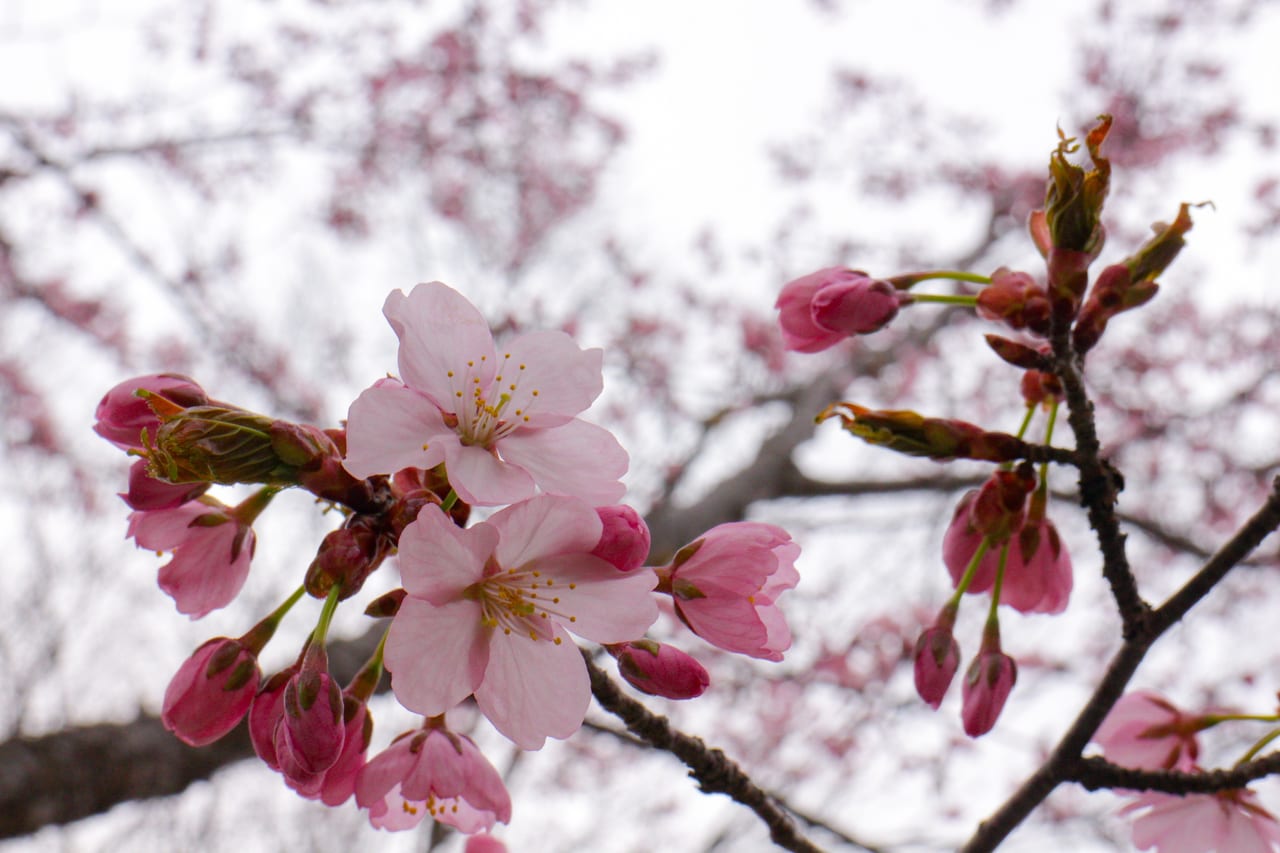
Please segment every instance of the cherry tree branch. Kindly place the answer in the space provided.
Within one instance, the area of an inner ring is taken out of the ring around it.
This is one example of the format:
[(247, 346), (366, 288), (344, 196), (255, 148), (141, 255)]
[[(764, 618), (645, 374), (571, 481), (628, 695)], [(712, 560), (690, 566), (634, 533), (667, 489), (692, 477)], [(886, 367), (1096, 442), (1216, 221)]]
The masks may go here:
[[(1179, 620), (1271, 533), (1280, 527), (1280, 478), (1276, 478), (1266, 502), (1204, 565), (1179, 591), (1141, 623), (1135, 633), (1126, 638), (1091, 697), (1044, 764), (986, 821), (982, 823), (963, 849), (967, 853), (992, 850), (1036, 808), (1059, 783), (1078, 779), (1096, 781), (1103, 772), (1092, 759), (1081, 759), (1081, 753), (1098, 727), (1124, 691), (1125, 687), (1155, 641)], [(1231, 771), (1216, 771), (1230, 775), (1222, 777), (1241, 784), (1280, 769), (1280, 759), (1268, 756)]]
[(772, 842), (785, 849), (802, 853), (819, 853), (820, 849), (802, 836), (790, 816), (783, 811), (768, 793), (756, 786), (749, 776), (719, 749), (709, 747), (700, 739), (674, 730), (666, 718), (652, 713), (641, 703), (627, 696), (591, 659), (590, 654), (584, 651), (583, 656), (589, 671), (593, 695), (602, 708), (618, 717), (631, 733), (655, 747), (672, 753), (690, 768), (690, 773), (704, 792), (723, 793), (754, 811), (769, 829)]

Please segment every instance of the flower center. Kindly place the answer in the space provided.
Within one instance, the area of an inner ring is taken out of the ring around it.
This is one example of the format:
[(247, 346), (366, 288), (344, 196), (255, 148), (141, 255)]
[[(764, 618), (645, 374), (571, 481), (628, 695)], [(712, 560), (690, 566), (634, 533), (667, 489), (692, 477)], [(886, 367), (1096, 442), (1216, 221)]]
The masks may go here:
[(511, 353), (504, 353), (499, 361), (497, 374), (488, 383), (479, 374), (486, 367), (487, 356), (481, 356), (478, 360), (469, 360), (465, 371), (460, 375), (450, 369), (447, 374), (453, 394), (453, 413), (457, 420), (455, 427), (463, 444), (480, 446), (491, 450), (499, 439), (530, 421), (529, 413), (540, 392), (535, 388), (524, 388), (522, 382), (528, 365), (511, 362)]
[(481, 622), (487, 627), (499, 629), (506, 635), (524, 636), (534, 641), (551, 641), (559, 645), (562, 639), (555, 636), (551, 623), (552, 619), (567, 624), (576, 623), (576, 616), (571, 613), (567, 602), (563, 601), (560, 593), (576, 590), (576, 583), (556, 580), (533, 564), (503, 570), (491, 557), (485, 569), (485, 578), (469, 587), (463, 595), (480, 603), (482, 609)]

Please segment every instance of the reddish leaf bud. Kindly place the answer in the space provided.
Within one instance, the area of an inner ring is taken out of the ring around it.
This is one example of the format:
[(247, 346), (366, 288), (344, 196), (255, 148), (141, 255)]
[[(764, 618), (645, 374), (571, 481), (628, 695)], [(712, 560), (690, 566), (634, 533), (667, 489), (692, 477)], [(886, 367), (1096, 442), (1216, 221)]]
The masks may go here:
[(377, 529), (375, 521), (366, 516), (354, 515), (342, 527), (327, 534), (319, 547), (317, 554), (308, 569), (305, 578), (306, 591), (315, 598), (325, 598), (334, 585), (340, 585), (342, 600), (358, 592), (367, 578), (382, 562), (391, 549), (394, 543)]
[(959, 420), (928, 418), (911, 411), (895, 410), (871, 410), (846, 401), (831, 405), (818, 416), (819, 423), (833, 416), (839, 416), (845, 429), (867, 442), (909, 455), (929, 457), (940, 461), (958, 458), (967, 458), (998, 462), (1014, 461), (1026, 455), (1029, 447), (1022, 440), (1006, 433), (986, 431), (976, 425)]
[(984, 319), (1003, 322), (1015, 330), (1028, 329), (1041, 336), (1048, 336), (1050, 324), (1050, 304), (1046, 290), (1027, 273), (1012, 271), (1002, 266), (991, 275), (991, 284), (981, 290), (977, 296), (976, 312)]

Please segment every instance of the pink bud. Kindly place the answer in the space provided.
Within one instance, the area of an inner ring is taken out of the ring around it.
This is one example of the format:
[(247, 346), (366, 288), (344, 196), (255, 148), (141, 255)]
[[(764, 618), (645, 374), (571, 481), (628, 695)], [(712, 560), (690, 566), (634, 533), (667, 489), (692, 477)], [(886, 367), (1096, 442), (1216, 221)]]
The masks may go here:
[(603, 525), (602, 535), (592, 554), (612, 564), (621, 572), (629, 572), (644, 565), (651, 546), (650, 530), (635, 508), (625, 505), (597, 506), (596, 511)]
[(645, 639), (605, 647), (618, 661), (620, 674), (631, 685), (644, 693), (676, 700), (695, 698), (703, 693), (709, 684), (709, 674), (695, 658), (672, 646)]
[(342, 750), (345, 726), (341, 691), (328, 672), (304, 665), (303, 669), (288, 681), (283, 696), (283, 714), (273, 736), (275, 753), (281, 770), (287, 777), (301, 781), (327, 770), (335, 764)]
[(1049, 335), (1051, 309), (1047, 292), (1030, 274), (1000, 267), (991, 275), (991, 284), (978, 293), (976, 309), (979, 316), (992, 321), (1002, 321), (1015, 330), (1026, 329), (1043, 336)]
[(899, 307), (899, 296), (895, 288), (887, 282), (863, 277), (855, 280), (842, 280), (821, 288), (814, 296), (811, 306), (813, 320), (818, 326), (853, 335), (874, 333), (888, 324), (897, 314)]
[(214, 742), (232, 730), (249, 710), (259, 683), (260, 675), (255, 655), (236, 640), (217, 638), (204, 643), (181, 666), (166, 689), (161, 716), (165, 727), (190, 746), (202, 746)]
[(992, 730), (1016, 681), (1016, 662), (1001, 651), (997, 640), (991, 647), (984, 640), (984, 646), (967, 671), (963, 683), (962, 719), (966, 734), (976, 738)]
[(275, 732), (284, 712), (284, 690), (297, 672), (299, 667), (295, 664), (285, 670), (275, 674), (265, 681), (254, 699), (249, 712), (248, 725), (251, 741), (257, 755), (270, 767), (278, 770), (280, 766), (275, 749)]
[(919, 696), (935, 710), (939, 707), (958, 669), (959, 663), (959, 647), (953, 636), (950, 625), (934, 625), (922, 632), (915, 646), (914, 673), (915, 685)]
[(131, 508), (138, 511), (151, 511), (175, 508), (199, 497), (209, 489), (209, 483), (184, 483), (176, 484), (155, 478), (148, 474), (148, 461), (139, 459), (130, 467), (128, 492), (119, 494)]
[(133, 378), (120, 383), (105, 394), (96, 409), (94, 431), (122, 449), (140, 450), (144, 448), (141, 436), (144, 430), (152, 441), (160, 421), (148, 402), (134, 393), (140, 389), (156, 394), (184, 408), (206, 404), (208, 399), (203, 390), (192, 379), (176, 374), (158, 374)]
[(342, 750), (336, 762), (324, 774), (319, 796), (326, 805), (337, 806), (349, 799), (354, 793), (357, 778), (366, 762), (366, 754), (372, 733), (373, 723), (366, 704), (347, 695), (344, 699), (344, 737)]
[(881, 328), (893, 319), (902, 300), (891, 284), (870, 278), (863, 272), (836, 267), (826, 268), (794, 280), (784, 286), (774, 306), (780, 311), (779, 323), (787, 349), (807, 353), (817, 352), (833, 346), (850, 335), (871, 333)]

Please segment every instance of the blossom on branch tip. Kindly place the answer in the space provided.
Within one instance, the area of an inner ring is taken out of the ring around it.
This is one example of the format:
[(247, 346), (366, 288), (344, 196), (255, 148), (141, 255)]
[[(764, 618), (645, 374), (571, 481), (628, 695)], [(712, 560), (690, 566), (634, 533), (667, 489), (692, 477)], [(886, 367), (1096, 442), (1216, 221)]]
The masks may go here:
[(450, 484), (462, 500), (473, 505), (509, 504), (533, 496), (537, 492), (575, 496), (596, 505), (616, 503), (625, 491), (619, 479), (627, 470), (628, 457), (611, 432), (575, 417), (589, 407), (602, 390), (602, 352), (598, 349), (581, 350), (566, 333), (555, 331), (532, 332), (513, 339), (499, 353), (483, 316), (465, 297), (440, 282), (417, 285), (408, 296), (394, 290), (385, 301), (384, 313), (400, 341), (398, 363), (402, 380), (382, 379), (364, 391), (349, 408), (346, 467), (357, 478), (394, 473), (405, 468), (431, 468), (444, 463)]
[(198, 747), (214, 742), (230, 732), (248, 712), (259, 685), (260, 673), (255, 654), (238, 640), (226, 638), (215, 638), (201, 645), (182, 665), (169, 683), (164, 695), (161, 717), (164, 726), (187, 744)]
[(1185, 713), (1157, 693), (1150, 691), (1128, 692), (1118, 700), (1091, 739), (1101, 746), (1106, 760), (1121, 766), (1140, 769), (1189, 771), (1194, 768), (1198, 757), (1197, 733), (1204, 727), (1202, 717)]
[(501, 777), (470, 739), (437, 725), (428, 724), (423, 730), (403, 733), (384, 751), (370, 760), (359, 773), (355, 786), (356, 801), (360, 807), (368, 809), (371, 823), (378, 828), (395, 831), (416, 827), (427, 814), (467, 835), (492, 828), (495, 822), (509, 823), (511, 815), (511, 801)]
[(428, 716), (440, 715), (474, 693), (479, 710), (505, 735), (525, 749), (539, 749), (547, 736), (566, 738), (581, 726), (591, 697), (587, 668), (569, 632), (602, 644), (622, 642), (642, 635), (657, 618), (657, 605), (650, 593), (657, 579), (650, 570), (623, 572), (591, 553), (601, 538), (602, 522), (593, 507), (569, 497), (542, 495), (513, 505), (465, 531), (456, 527), (437, 506), (426, 506), (400, 536), (398, 557), (406, 595), (393, 619), (386, 642), (385, 665), (392, 674), (392, 689), (405, 707)]
[(1265, 853), (1280, 848), (1280, 825), (1272, 814), (1261, 805), (1253, 791), (1243, 788), (1208, 794), (1193, 793), (1182, 796), (1154, 791), (1141, 792), (1119, 812), (1124, 815), (1135, 815), (1133, 826), (1133, 842), (1136, 847), (1143, 850), (1154, 848), (1159, 853)]
[(671, 565), (659, 570), (659, 591), (671, 594), (677, 615), (694, 633), (723, 650), (779, 662), (792, 642), (791, 632), (776, 600), (781, 593), (796, 586), (800, 578), (794, 564), (801, 550), (782, 527), (756, 522), (732, 522), (716, 526), (677, 553)]
[(831, 347), (850, 336), (873, 333), (887, 325), (896, 315), (901, 304), (910, 299), (887, 282), (871, 278), (860, 271), (831, 266), (792, 281), (784, 286), (775, 304), (779, 312), (779, 324), (787, 349), (804, 353), (814, 353)]
[(138, 546), (159, 552), (172, 551), (172, 559), (159, 570), (159, 586), (174, 599), (179, 611), (196, 619), (231, 602), (239, 592), (247, 577), (256, 539), (251, 527), (237, 518), (233, 510), (211, 498), (206, 497), (169, 509), (132, 512), (129, 517), (128, 536), (134, 538)]

